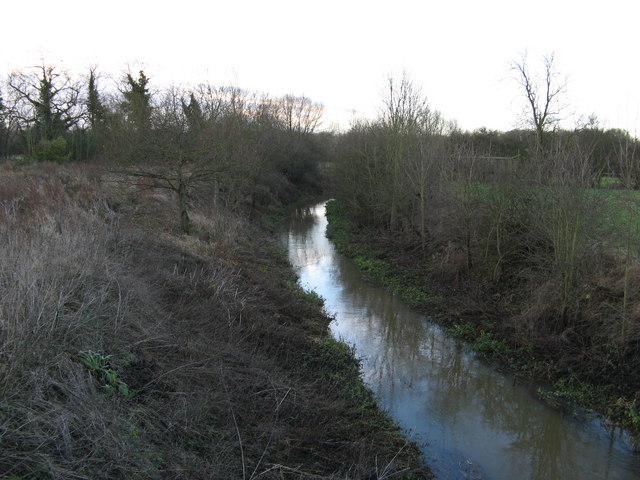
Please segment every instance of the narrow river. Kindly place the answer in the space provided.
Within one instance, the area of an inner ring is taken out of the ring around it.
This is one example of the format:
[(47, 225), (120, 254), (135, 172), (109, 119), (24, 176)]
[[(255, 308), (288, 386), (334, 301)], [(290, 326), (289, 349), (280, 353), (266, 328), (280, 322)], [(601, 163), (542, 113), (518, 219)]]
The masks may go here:
[(513, 379), (488, 367), (471, 352), (423, 316), (410, 310), (390, 290), (363, 281), (352, 261), (336, 253), (334, 246), (325, 237), (326, 224), (324, 202), (314, 206), (297, 210), (283, 234), (283, 241), (303, 287), (324, 297), (326, 311), (335, 317), (330, 327), (334, 336), (354, 346), (357, 356), (361, 358), (364, 381), (374, 392), (380, 403), (421, 447), (427, 463), (439, 479), (543, 480), (640, 479), (640, 456), (633, 453), (627, 440), (618, 432), (607, 432), (596, 417), (564, 415), (540, 402), (527, 387), (514, 384)]

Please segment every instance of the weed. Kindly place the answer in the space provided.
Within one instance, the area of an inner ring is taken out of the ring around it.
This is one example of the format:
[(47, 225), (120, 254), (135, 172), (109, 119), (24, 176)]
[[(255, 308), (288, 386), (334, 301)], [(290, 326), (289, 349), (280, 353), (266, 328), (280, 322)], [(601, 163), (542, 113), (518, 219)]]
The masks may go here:
[(354, 258), (354, 261), (361, 271), (372, 278), (384, 281), (385, 277), (388, 275), (389, 267), (386, 262), (380, 259), (367, 257), (361, 255)]
[(300, 295), (309, 303), (319, 308), (323, 308), (325, 303), (325, 299), (321, 296), (314, 290), (307, 290), (309, 291), (303, 289)]
[(321, 296), (314, 290), (306, 290), (299, 285), (293, 278), (282, 280), (282, 284), (295, 295), (295, 297), (305, 304), (310, 305), (319, 309), (323, 308), (325, 303), (325, 299)]
[(473, 345), (473, 349), (477, 352), (492, 357), (506, 357), (510, 355), (512, 351), (510, 347), (502, 340), (494, 337), (493, 333), (483, 330), (482, 330)]
[(458, 338), (466, 340), (473, 340), (476, 336), (476, 329), (474, 325), (468, 321), (464, 323), (454, 323), (450, 330), (453, 335)]
[(78, 358), (84, 366), (97, 376), (103, 384), (103, 388), (105, 392), (110, 393), (117, 392), (126, 398), (131, 398), (138, 393), (134, 390), (130, 390), (126, 383), (122, 381), (117, 372), (112, 368), (110, 363), (111, 355), (103, 355), (99, 353), (91, 351), (82, 351), (77, 354)]

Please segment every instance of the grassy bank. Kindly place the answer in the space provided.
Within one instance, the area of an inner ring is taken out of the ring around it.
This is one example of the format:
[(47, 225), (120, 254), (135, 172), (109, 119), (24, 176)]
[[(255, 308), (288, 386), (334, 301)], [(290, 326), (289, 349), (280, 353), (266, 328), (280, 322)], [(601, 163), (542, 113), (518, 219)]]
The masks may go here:
[(407, 442), (359, 379), (359, 364), (345, 345), (330, 339), (320, 299), (301, 291), (279, 246), (252, 218), (263, 214), (233, 212), (211, 205), (206, 196), (193, 198), (193, 235), (182, 235), (176, 222), (175, 201), (168, 193), (144, 188), (98, 167), (70, 165), (4, 165), (0, 166), (0, 475), (4, 478), (115, 479), (156, 478), (285, 479), (429, 478), (415, 446)]
[[(423, 249), (412, 242), (385, 232), (369, 230), (353, 223), (343, 205), (333, 201), (326, 206), (329, 222), (328, 235), (342, 253), (353, 258), (365, 277), (386, 284), (398, 292), (410, 306), (426, 313), (435, 321), (448, 327), (452, 334), (469, 343), (474, 350), (499, 366), (514, 373), (524, 381), (538, 382), (547, 386), (539, 390), (540, 395), (553, 405), (569, 408), (575, 405), (598, 411), (613, 421), (636, 433), (640, 431), (640, 417), (638, 410), (637, 374), (633, 370), (633, 355), (625, 362), (614, 361), (612, 356), (608, 364), (595, 356), (601, 352), (580, 351), (580, 346), (571, 343), (572, 339), (560, 338), (555, 346), (547, 339), (521, 335), (511, 320), (530, 307), (526, 292), (519, 291), (523, 286), (522, 282), (503, 282), (487, 286), (483, 281), (466, 275), (453, 266), (458, 260), (431, 246)], [(584, 297), (583, 308), (594, 310), (602, 299), (600, 295)]]

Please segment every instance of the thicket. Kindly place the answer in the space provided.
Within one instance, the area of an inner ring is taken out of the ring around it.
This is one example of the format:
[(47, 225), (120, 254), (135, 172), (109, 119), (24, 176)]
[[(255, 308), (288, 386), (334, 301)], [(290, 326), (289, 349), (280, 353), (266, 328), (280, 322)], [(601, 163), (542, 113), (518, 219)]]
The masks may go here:
[(487, 132), (461, 133), (431, 110), (415, 85), (405, 78), (389, 82), (380, 118), (356, 124), (339, 138), (333, 170), (334, 193), (343, 211), (362, 231), (368, 231), (382, 259), (390, 259), (426, 282), (440, 282), (450, 293), (449, 315), (452, 323), (476, 322), (480, 334), (490, 316), (490, 335), (498, 335), (516, 350), (525, 347), (549, 361), (552, 378), (565, 377), (604, 386), (609, 398), (618, 398), (630, 408), (639, 400), (640, 378), (635, 367), (640, 351), (640, 304), (638, 300), (640, 256), (637, 247), (639, 196), (633, 180), (640, 170), (637, 141), (625, 132), (583, 128), (572, 131), (545, 131), (543, 147), (530, 130), (500, 134)]
[(233, 207), (249, 203), (255, 206), (292, 201), (301, 191), (318, 193), (321, 181), (318, 166), (328, 157), (331, 146), (330, 135), (316, 132), (322, 120), (323, 106), (306, 97), (290, 95), (274, 98), (232, 86), (215, 86), (207, 84), (185, 87), (154, 88), (151, 78), (142, 71), (110, 79), (93, 68), (84, 76), (74, 76), (56, 66), (44, 64), (30, 69), (11, 73), (0, 89), (0, 157), (26, 161), (33, 159), (63, 163), (71, 160), (97, 162), (129, 174), (133, 181), (151, 188), (169, 189), (173, 192), (183, 232), (190, 231), (189, 214), (190, 198), (198, 188), (208, 188), (214, 201)]

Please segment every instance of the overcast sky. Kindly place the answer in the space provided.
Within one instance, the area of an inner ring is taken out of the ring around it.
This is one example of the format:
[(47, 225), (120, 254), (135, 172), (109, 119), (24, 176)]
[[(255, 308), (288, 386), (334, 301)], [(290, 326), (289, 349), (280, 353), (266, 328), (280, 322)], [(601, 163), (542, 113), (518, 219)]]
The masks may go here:
[(406, 71), (434, 107), (465, 129), (485, 127), (504, 130), (517, 127), (523, 100), (508, 64), (526, 52), (532, 71), (541, 66), (542, 55), (554, 52), (558, 69), (567, 79), (566, 126), (571, 127), (578, 117), (595, 113), (605, 127), (620, 127), (640, 136), (640, 3), (636, 0), (581, 1), (567, 0), (443, 0), (439, 2), (403, 0), (326, 0), (319, 2), (280, 0), (175, 1), (117, 0), (102, 2), (80, 0), (42, 1), (5, 1), (0, 4), (0, 74), (41, 63), (60, 65), (76, 73), (85, 73), (90, 65), (97, 65), (103, 73), (118, 76), (130, 65), (135, 73), (141, 65), (156, 87), (172, 83), (234, 84), (247, 89), (278, 95), (289, 93), (305, 95), (325, 105), (328, 125), (337, 121), (345, 128), (353, 114), (373, 116), (380, 104), (386, 76)]

